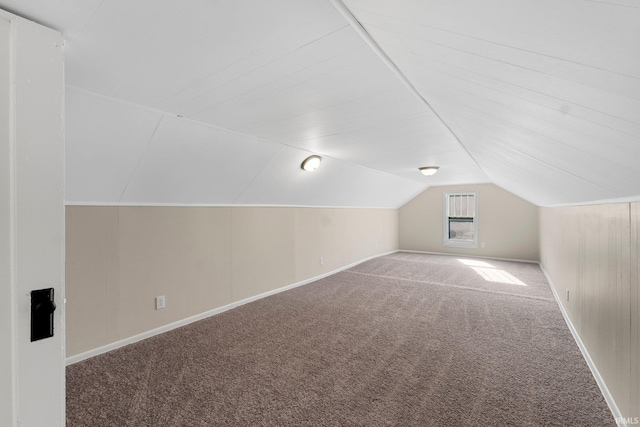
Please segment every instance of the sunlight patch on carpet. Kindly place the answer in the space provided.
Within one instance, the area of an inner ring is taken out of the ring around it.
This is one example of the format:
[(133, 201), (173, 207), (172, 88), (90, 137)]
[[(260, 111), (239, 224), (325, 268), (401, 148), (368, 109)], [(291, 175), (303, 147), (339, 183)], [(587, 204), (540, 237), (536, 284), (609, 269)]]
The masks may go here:
[(507, 271), (497, 268), (493, 265), (485, 261), (481, 261), (476, 259), (458, 259), (459, 262), (471, 268), (486, 281), (521, 286), (527, 286), (525, 283)]

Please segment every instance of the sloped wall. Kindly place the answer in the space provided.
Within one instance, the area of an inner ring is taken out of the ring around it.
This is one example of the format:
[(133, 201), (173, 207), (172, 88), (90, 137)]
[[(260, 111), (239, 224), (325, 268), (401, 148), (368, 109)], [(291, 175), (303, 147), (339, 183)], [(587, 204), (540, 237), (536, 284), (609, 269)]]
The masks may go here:
[[(67, 238), (67, 357), (74, 356), (231, 303), (320, 275), (368, 257), (398, 249), (398, 218), (396, 209), (359, 209), (280, 207), (142, 207), (68, 206), (66, 210)], [(166, 295), (166, 309), (155, 311), (154, 298), (159, 295)]]
[[(492, 184), (477, 184), (475, 185), (443, 186), (431, 187), (407, 203), (399, 209), (399, 249), (434, 252), (538, 261), (538, 207)], [(455, 191), (478, 191), (479, 248), (474, 249), (447, 247), (443, 246), (443, 193)]]
[(640, 321), (639, 315), (640, 219), (640, 203), (548, 208), (540, 208), (540, 246), (541, 262), (550, 277), (566, 311), (623, 416), (632, 420), (640, 416), (639, 377), (640, 361), (639, 341)]

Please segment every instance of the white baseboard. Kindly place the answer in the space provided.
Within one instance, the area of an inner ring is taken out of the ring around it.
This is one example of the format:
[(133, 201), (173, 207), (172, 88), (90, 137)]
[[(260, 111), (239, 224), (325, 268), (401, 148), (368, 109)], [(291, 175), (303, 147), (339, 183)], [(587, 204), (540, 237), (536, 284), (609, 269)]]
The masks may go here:
[(462, 257), (475, 258), (495, 260), (503, 261), (518, 262), (524, 263), (539, 264), (540, 261), (509, 258), (505, 258), (486, 256), (475, 255), (457, 254), (453, 253), (433, 252), (428, 251), (408, 250), (401, 249), (394, 252), (403, 252), (425, 254), (436, 255), (449, 256)]
[(561, 311), (565, 321), (575, 340), (601, 391), (618, 426), (623, 427), (627, 427), (626, 422), (616, 404), (596, 366), (589, 354), (577, 331), (573, 325), (556, 290), (550, 277), (544, 268), (542, 264), (539, 265), (548, 282), (555, 299)]
[(399, 252), (396, 250), (368, 257), (326, 273), (298, 282), (238, 301), (168, 324), (115, 342), (66, 358), (66, 364), (67, 366), (110, 351), (177, 328), (212, 316), (259, 299), (314, 282), (331, 275), (345, 270), (372, 259)]
[(132, 336), (67, 358), (66, 362), (67, 366), (139, 341), (215, 315), (259, 299), (301, 286), (305, 285), (350, 268), (372, 259), (400, 252), (419, 253), (438, 255), (459, 256), (531, 263), (539, 264), (541, 269), (547, 280), (565, 321), (596, 381), (619, 427), (627, 427), (623, 417), (599, 372), (571, 321), (554, 287), (551, 279), (542, 265), (536, 261), (464, 255), (399, 249), (368, 257), (323, 274), (235, 302), (165, 325), (161, 327)]

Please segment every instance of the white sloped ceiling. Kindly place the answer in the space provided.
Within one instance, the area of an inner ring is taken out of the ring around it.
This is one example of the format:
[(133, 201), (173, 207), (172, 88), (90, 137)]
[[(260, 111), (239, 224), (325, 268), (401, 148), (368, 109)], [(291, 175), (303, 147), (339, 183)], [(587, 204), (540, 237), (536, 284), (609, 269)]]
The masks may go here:
[(235, 204), (397, 207), (423, 189), (423, 183), (328, 157), (324, 158), (320, 169), (313, 173), (304, 172), (299, 166), (312, 153), (306, 150), (281, 144), (138, 106), (130, 103), (100, 96), (70, 87), (67, 91), (67, 199), (70, 203), (148, 204), (230, 205)]
[[(344, 0), (344, 5), (358, 22), (347, 18), (339, 0), (210, 1), (125, 0), (0, 0), (0, 7), (60, 30), (66, 37), (67, 113), (67, 199), (69, 203), (226, 205), (233, 204), (397, 207), (430, 185), (492, 182), (540, 206), (640, 196), (640, 6), (633, 0), (610, 1), (493, 0), (482, 2), (467, 0)], [(312, 152), (325, 156), (320, 170), (305, 174), (298, 166)], [(404, 82), (363, 38), (360, 24), (410, 84)], [(419, 174), (418, 166), (440, 165), (440, 172), (429, 179)]]
[(640, 3), (635, 0), (603, 2), (576, 0), (556, 1), (552, 0), (530, 1), (496, 0), (477, 2), (456, 0), (438, 1), (399, 0), (394, 2), (363, 0), (345, 0), (346, 4), (371, 36), (457, 135), (465, 147), (494, 183), (539, 205), (549, 205), (640, 196)]

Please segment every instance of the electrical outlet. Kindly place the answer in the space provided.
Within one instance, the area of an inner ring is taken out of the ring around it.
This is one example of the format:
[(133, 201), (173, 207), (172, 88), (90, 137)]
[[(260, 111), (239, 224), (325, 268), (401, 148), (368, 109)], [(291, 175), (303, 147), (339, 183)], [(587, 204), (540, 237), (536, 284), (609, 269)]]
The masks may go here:
[(481, 242), (481, 248), (485, 248), (486, 246), (485, 247), (485, 242)]
[(320, 257), (320, 262), (319, 260), (320, 265), (324, 265), (324, 258), (322, 257)]
[(156, 310), (159, 310), (165, 308), (165, 296), (163, 295), (161, 296), (157, 296), (155, 299), (156, 306)]

